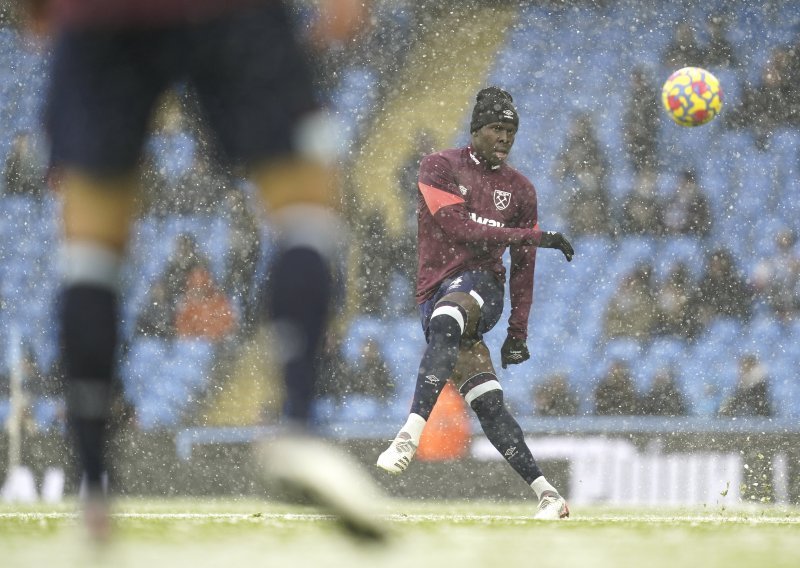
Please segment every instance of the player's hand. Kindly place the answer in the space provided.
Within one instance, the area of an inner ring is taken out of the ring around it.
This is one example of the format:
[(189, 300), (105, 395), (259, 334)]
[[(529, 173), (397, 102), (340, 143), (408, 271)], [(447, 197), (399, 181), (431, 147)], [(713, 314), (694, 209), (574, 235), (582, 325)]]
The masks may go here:
[(570, 243), (561, 233), (552, 231), (543, 231), (540, 238), (539, 247), (544, 248), (552, 248), (561, 250), (567, 261), (571, 261), (574, 254), (574, 249)]
[(529, 359), (530, 355), (525, 339), (519, 339), (508, 336), (501, 349), (501, 360), (502, 368), (505, 369), (510, 364), (519, 364)]

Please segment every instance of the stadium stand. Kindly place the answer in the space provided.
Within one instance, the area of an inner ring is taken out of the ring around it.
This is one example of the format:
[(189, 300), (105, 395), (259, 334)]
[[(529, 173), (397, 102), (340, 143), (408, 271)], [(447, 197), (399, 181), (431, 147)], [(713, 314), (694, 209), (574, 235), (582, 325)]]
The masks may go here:
[[(692, 341), (663, 337), (641, 342), (603, 340), (601, 319), (621, 275), (641, 260), (650, 260), (659, 279), (678, 261), (686, 262), (696, 277), (702, 269), (704, 254), (719, 245), (728, 247), (745, 275), (770, 251), (776, 231), (796, 224), (800, 202), (799, 160), (800, 130), (791, 124), (775, 131), (767, 148), (758, 148), (749, 130), (728, 128), (724, 112), (738, 105), (743, 83), (757, 80), (772, 47), (797, 43), (795, 3), (785, 3), (785, 18), (769, 16), (751, 2), (711, 2), (689, 8), (690, 14), (675, 3), (639, 10), (636, 3), (527, 3), (511, 12), (506, 5), (500, 18), (475, 18), (470, 24), (482, 38), (505, 38), (505, 44), (490, 44), (491, 52), (466, 55), (476, 44), (456, 32), (459, 43), (449, 45), (471, 63), (463, 69), (453, 108), (441, 109), (435, 92), (411, 93), (432, 76), (398, 72), (396, 99), (384, 88), (384, 106), (396, 116), (368, 117), (363, 112), (378, 112), (372, 88), (384, 75), (361, 60), (343, 70), (332, 94), (342, 131), (342, 145), (362, 148), (354, 172), (356, 194), (371, 206), (391, 208), (397, 201), (392, 176), (418, 124), (433, 121), (444, 145), (465, 142), (466, 97), (484, 82), (501, 84), (514, 94), (523, 121), (512, 159), (538, 186), (542, 226), (563, 230), (562, 203), (569, 190), (553, 178), (553, 161), (561, 148), (569, 118), (579, 111), (591, 111), (610, 162), (609, 191), (616, 202), (628, 190), (633, 173), (624, 149), (622, 122), (626, 70), (643, 63), (654, 78), (669, 75), (659, 58), (672, 33), (671, 23), (691, 14), (700, 23), (707, 12), (723, 7), (731, 9), (730, 39), (739, 49), (740, 64), (715, 71), (725, 88), (725, 108), (719, 120), (696, 130), (680, 128), (664, 120), (658, 136), (660, 166), (658, 185), (662, 197), (673, 187), (677, 171), (694, 168), (713, 209), (713, 229), (710, 237), (583, 237), (575, 241), (576, 258), (569, 266), (546, 251), (539, 256), (529, 343), (533, 357), (528, 364), (501, 371), (507, 395), (517, 411), (532, 414), (531, 388), (553, 372), (564, 371), (581, 398), (581, 413), (591, 413), (592, 382), (616, 356), (631, 364), (639, 391), (645, 391), (656, 372), (666, 365), (674, 371), (696, 417), (712, 417), (735, 383), (738, 356), (755, 351), (767, 368), (778, 418), (800, 417), (800, 383), (795, 376), (800, 360), (800, 314), (791, 322), (778, 321), (759, 302), (750, 324), (720, 317)], [(185, 230), (197, 237), (216, 277), (223, 275), (229, 228), (218, 215), (208, 213), (192, 216), (144, 217), (138, 225), (127, 276), (126, 337), (131, 340), (120, 370), (128, 401), (136, 407), (138, 424), (142, 429), (175, 428), (186, 425), (196, 404), (213, 381), (215, 352), (208, 344), (133, 337), (133, 324), (151, 283), (166, 263), (174, 237)], [(0, 381), (8, 376), (7, 329), (15, 323), (33, 346), (40, 366), (48, 370), (54, 364), (56, 331), (48, 324), (57, 265), (51, 244), (57, 232), (55, 199), (36, 200), (1, 194), (0, 205)], [(344, 344), (346, 356), (356, 358), (360, 344), (370, 336), (381, 344), (398, 386), (393, 403), (385, 405), (359, 395), (334, 405), (329, 399), (320, 403), (320, 420), (325, 423), (387, 421), (404, 415), (413, 390), (413, 379), (423, 346), (418, 321), (395, 307), (382, 317), (352, 317)], [(12, 28), (0, 30), (0, 158), (9, 151), (13, 131), (36, 128), (45, 71), (42, 55), (29, 47)], [(164, 164), (186, 163), (190, 140), (158, 146)], [(57, 401), (42, 399), (36, 403), (35, 418), (44, 424), (55, 421)], [(419, 65), (423, 43), (406, 53), (409, 66)], [(486, 340), (491, 350), (498, 353), (504, 334), (497, 332)], [(0, 396), (0, 421), (8, 411), (8, 401)], [(427, 38), (436, 49), (443, 49), (441, 39)], [(458, 28), (456, 18), (441, 30)], [(444, 67), (435, 73), (456, 73)]]

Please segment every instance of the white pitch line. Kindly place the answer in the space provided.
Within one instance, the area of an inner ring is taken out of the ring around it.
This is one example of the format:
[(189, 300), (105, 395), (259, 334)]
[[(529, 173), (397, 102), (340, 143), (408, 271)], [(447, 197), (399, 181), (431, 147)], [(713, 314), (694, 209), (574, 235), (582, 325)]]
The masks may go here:
[[(643, 515), (609, 515), (575, 516), (565, 522), (586, 524), (621, 523), (675, 524), (707, 524), (790, 525), (800, 524), (800, 515), (772, 516), (733, 514), (729, 516), (667, 515), (641, 514)], [(112, 518), (142, 520), (197, 520), (220, 521), (276, 521), (305, 522), (333, 519), (333, 515), (319, 514), (286, 513), (129, 513), (112, 513)], [(403, 523), (441, 522), (462, 523), (487, 523), (503, 522), (524, 523), (535, 521), (531, 516), (521, 515), (457, 514), (392, 514), (383, 516), (386, 520)], [(0, 514), (0, 519), (18, 520), (73, 519), (79, 517), (78, 513), (40, 512), (11, 512)]]

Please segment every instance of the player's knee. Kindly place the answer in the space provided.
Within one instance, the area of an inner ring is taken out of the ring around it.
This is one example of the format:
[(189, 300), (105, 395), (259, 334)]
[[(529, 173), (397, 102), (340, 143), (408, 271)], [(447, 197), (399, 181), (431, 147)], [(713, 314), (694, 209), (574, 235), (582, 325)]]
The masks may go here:
[(467, 388), (465, 395), (465, 399), (480, 419), (494, 417), (500, 415), (505, 409), (503, 391), (499, 383), (496, 379), (491, 379), (469, 388), (469, 381), (465, 385)]
[(449, 343), (458, 343), (465, 330), (465, 313), (461, 307), (451, 302), (439, 302), (431, 315), (429, 326), (429, 333), (431, 341), (445, 341)]
[(61, 297), (61, 341), (66, 375), (70, 378), (93, 379), (110, 381), (113, 372), (117, 342), (117, 302), (116, 295), (113, 291), (90, 285), (71, 285), (64, 290)]

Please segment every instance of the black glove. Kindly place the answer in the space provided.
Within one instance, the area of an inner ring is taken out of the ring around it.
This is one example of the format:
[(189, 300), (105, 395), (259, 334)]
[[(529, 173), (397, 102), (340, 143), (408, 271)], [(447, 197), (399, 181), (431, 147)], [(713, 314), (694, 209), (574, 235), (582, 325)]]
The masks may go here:
[(524, 339), (519, 339), (508, 336), (501, 349), (501, 360), (502, 368), (505, 369), (510, 364), (518, 364), (530, 359), (530, 354)]
[(574, 254), (574, 250), (572, 246), (566, 238), (561, 233), (552, 231), (546, 231), (542, 232), (540, 241), (538, 246), (542, 248), (552, 248), (561, 250), (568, 261), (571, 261)]

